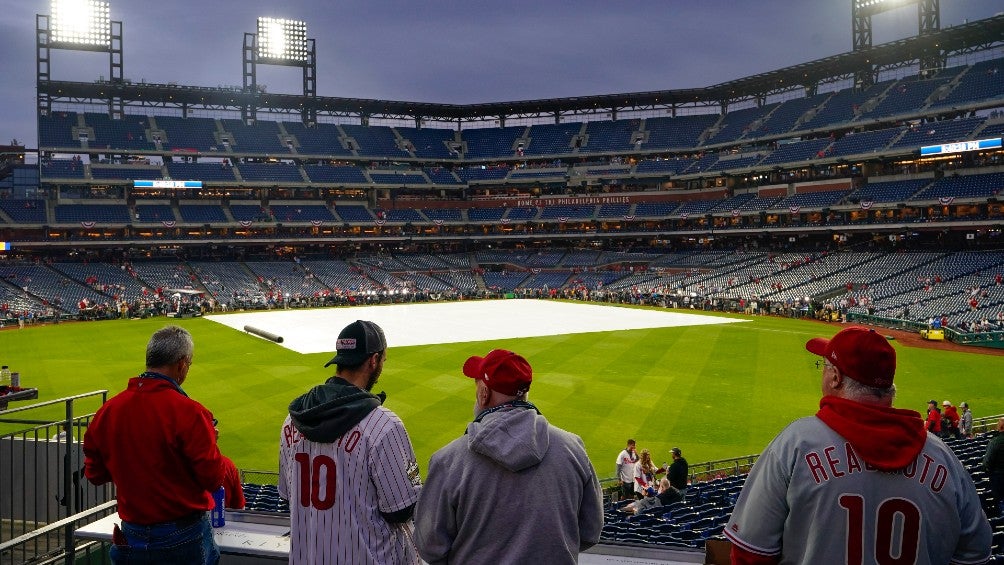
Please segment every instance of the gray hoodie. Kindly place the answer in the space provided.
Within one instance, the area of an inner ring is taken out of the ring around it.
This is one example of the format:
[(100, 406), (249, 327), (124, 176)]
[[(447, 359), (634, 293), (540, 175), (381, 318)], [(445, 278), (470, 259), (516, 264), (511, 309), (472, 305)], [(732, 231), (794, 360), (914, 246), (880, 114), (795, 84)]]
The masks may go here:
[(577, 563), (578, 553), (598, 542), (603, 523), (602, 494), (595, 472), (586, 454), (581, 438), (552, 425), (532, 407), (511, 407), (494, 412), (468, 425), (466, 435), (453, 441), (435, 453), (430, 460), (428, 476), (415, 509), (415, 540), (422, 558), (431, 564), (448, 562), (469, 564), (484, 563)]

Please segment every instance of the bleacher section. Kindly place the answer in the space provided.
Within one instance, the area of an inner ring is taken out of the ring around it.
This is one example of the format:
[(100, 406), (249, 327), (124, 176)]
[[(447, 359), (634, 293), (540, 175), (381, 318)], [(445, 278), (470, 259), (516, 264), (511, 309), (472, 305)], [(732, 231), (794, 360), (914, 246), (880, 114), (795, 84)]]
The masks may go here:
[(817, 139), (794, 142), (781, 145), (774, 151), (760, 162), (761, 165), (773, 165), (783, 163), (791, 163), (821, 158), (825, 156), (827, 147), (831, 144), (831, 140), (827, 138)]
[(633, 135), (641, 126), (641, 120), (619, 120), (615, 121), (595, 121), (587, 122), (586, 127), (587, 143), (580, 149), (580, 153), (622, 152), (631, 150), (634, 146), (632, 142)]
[(218, 138), (218, 128), (215, 120), (208, 118), (185, 118), (174, 116), (156, 116), (157, 127), (165, 132), (167, 139), (163, 146), (182, 155), (187, 152), (204, 152), (223, 151), (223, 147)]
[(72, 135), (73, 128), (78, 127), (78, 117), (76, 112), (57, 111), (46, 115), (39, 115), (39, 146), (54, 147), (77, 148), (81, 146), (79, 139)]
[(286, 163), (240, 163), (237, 167), (243, 180), (250, 182), (289, 182), (302, 183), (304, 180), (301, 174), (298, 166)]
[(171, 222), (176, 221), (172, 207), (168, 204), (137, 204), (135, 208), (135, 222)]
[(289, 135), (293, 135), (299, 145), (296, 149), (298, 154), (310, 154), (340, 156), (351, 156), (352, 152), (345, 149), (342, 145), (340, 139), (342, 135), (336, 124), (317, 123), (309, 127), (301, 122), (282, 122), (283, 127)]
[(161, 179), (163, 175), (161, 167), (147, 166), (140, 167), (134, 166), (106, 165), (97, 165), (93, 164), (89, 166), (92, 179), (115, 180), (121, 181), (142, 179), (147, 180)]
[(954, 106), (959, 107), (980, 100), (1004, 97), (1004, 59), (994, 59), (977, 63), (971, 66), (961, 77), (958, 84), (943, 98), (933, 103), (931, 108), (938, 108)]
[(756, 132), (757, 136), (765, 136), (785, 133), (792, 130), (798, 121), (811, 109), (816, 107), (828, 98), (829, 94), (821, 94), (813, 96), (787, 100), (781, 103), (769, 116)]
[(106, 148), (144, 150), (152, 150), (156, 148), (152, 140), (147, 138), (146, 132), (149, 127), (147, 116), (125, 115), (120, 119), (111, 119), (107, 114), (99, 113), (84, 113), (84, 120), (87, 127), (92, 128), (94, 135), (89, 137), (89, 147), (96, 148)]
[(987, 174), (960, 176), (947, 176), (937, 180), (930, 186), (910, 199), (916, 201), (929, 200), (945, 198), (985, 198), (999, 195), (1004, 186), (1004, 173), (992, 173)]
[(910, 129), (901, 137), (893, 143), (892, 147), (908, 147), (914, 149), (918, 149), (922, 146), (939, 144), (967, 140), (973, 131), (982, 124), (984, 118), (966, 118), (957, 120), (952, 120), (921, 124)]
[(128, 207), (124, 205), (104, 204), (57, 204), (54, 208), (54, 218), (56, 223), (78, 223), (95, 222), (103, 224), (126, 224), (131, 223)]
[(761, 107), (754, 107), (741, 109), (728, 112), (722, 119), (719, 129), (704, 142), (705, 145), (734, 141), (746, 137), (756, 137), (755, 129), (759, 121), (764, 119), (778, 104), (769, 104)]
[(843, 156), (873, 153), (885, 148), (894, 138), (902, 133), (902, 128), (896, 127), (858, 133), (849, 133), (834, 142), (827, 156)]
[(342, 184), (362, 184), (369, 182), (360, 168), (350, 165), (333, 166), (329, 165), (304, 165), (303, 168), (312, 182), (319, 183)]
[(336, 220), (326, 206), (315, 204), (270, 204), (272, 215), (276, 222), (328, 222)]
[(413, 185), (426, 185), (430, 183), (423, 174), (419, 172), (409, 171), (396, 171), (392, 172), (369, 172), (370, 179), (376, 184), (380, 184), (396, 186)]
[(535, 124), (531, 126), (527, 135), (529, 144), (524, 148), (524, 154), (528, 156), (537, 156), (574, 153), (576, 149), (573, 145), (573, 140), (582, 130), (584, 124), (577, 122), (556, 124)]
[(905, 201), (920, 190), (932, 182), (932, 179), (913, 179), (907, 180), (869, 183), (850, 195), (849, 200), (860, 202), (900, 202)]
[(399, 146), (394, 131), (388, 126), (364, 126), (352, 124), (342, 124), (341, 127), (347, 136), (356, 142), (356, 155), (367, 157), (376, 157), (399, 158), (409, 157), (411, 155)]
[(643, 145), (643, 149), (678, 149), (693, 148), (697, 146), (703, 133), (718, 121), (719, 116), (715, 114), (680, 116), (672, 118), (668, 117), (650, 118), (645, 119), (645, 129), (648, 133), (648, 138)]
[(342, 205), (335, 205), (335, 214), (344, 222), (371, 222), (375, 219), (368, 209), (364, 206)]
[(510, 126), (503, 128), (490, 128), (463, 130), (461, 135), (466, 147), (465, 158), (474, 160), (479, 159), (503, 158), (514, 157), (516, 140), (524, 136), (527, 128), (523, 126)]
[(429, 179), (433, 184), (448, 185), (459, 185), (463, 183), (448, 169), (441, 167), (437, 167), (427, 168), (429, 167), (423, 169), (424, 172)]
[(228, 221), (225, 213), (223, 209), (220, 205), (212, 204), (179, 204), (179, 211), (181, 215), (182, 221), (189, 223), (198, 223), (202, 224), (217, 223), (224, 223)]
[(221, 120), (224, 131), (231, 134), (235, 144), (230, 150), (238, 153), (269, 154), (273, 155), (290, 153), (289, 148), (281, 142), (279, 126), (277, 122), (269, 121), (257, 121), (250, 125), (241, 120), (229, 119)]
[(456, 141), (455, 130), (422, 128), (396, 127), (398, 134), (410, 143), (415, 157), (430, 159), (455, 159), (459, 158), (459, 153), (451, 150), (448, 143)]
[(73, 178), (77, 179), (81, 179), (85, 178), (85, 168), (83, 163), (79, 160), (61, 159), (50, 159), (42, 162), (41, 169), (41, 177), (45, 179)]
[(215, 181), (224, 182), (232, 182), (236, 181), (233, 169), (228, 163), (201, 163), (181, 162), (173, 161), (166, 164), (169, 176), (174, 180), (200, 180), (204, 182), (211, 182)]
[(15, 223), (33, 224), (40, 225), (47, 223), (46, 214), (46, 202), (41, 199), (0, 199), (0, 209)]

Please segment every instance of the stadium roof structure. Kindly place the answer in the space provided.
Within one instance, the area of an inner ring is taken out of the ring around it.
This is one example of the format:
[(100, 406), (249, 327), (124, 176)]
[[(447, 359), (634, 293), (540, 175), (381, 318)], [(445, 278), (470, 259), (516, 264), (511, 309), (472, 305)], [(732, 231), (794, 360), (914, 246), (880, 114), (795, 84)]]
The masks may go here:
[(434, 119), (463, 122), (497, 118), (569, 114), (684, 106), (727, 106), (732, 102), (762, 99), (771, 95), (797, 89), (813, 91), (817, 85), (842, 80), (868, 70), (874, 71), (909, 66), (934, 52), (950, 56), (981, 51), (1004, 42), (1004, 14), (921, 35), (701, 88), (697, 88), (531, 100), (470, 104), (450, 104), (302, 95), (245, 91), (238, 88), (217, 88), (163, 84), (133, 83), (127, 80), (86, 82), (47, 80), (38, 82), (38, 91), (55, 101), (84, 103), (115, 98), (130, 106), (238, 109), (250, 107), (277, 113), (301, 113), (309, 104), (318, 114), (336, 116), (377, 116), (401, 119)]

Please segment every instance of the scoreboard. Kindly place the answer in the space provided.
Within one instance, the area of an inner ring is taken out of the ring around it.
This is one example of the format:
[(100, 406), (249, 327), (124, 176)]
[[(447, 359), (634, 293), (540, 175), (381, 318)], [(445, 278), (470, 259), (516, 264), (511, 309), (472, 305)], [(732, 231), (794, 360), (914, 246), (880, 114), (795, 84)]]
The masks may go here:
[(957, 142), (938, 145), (924, 146), (920, 147), (920, 156), (926, 156), (956, 153), (989, 149), (1002, 148), (1002, 137), (988, 139)]
[(133, 188), (166, 188), (170, 189), (189, 188), (202, 188), (203, 184), (202, 181), (190, 181), (168, 180), (133, 180)]

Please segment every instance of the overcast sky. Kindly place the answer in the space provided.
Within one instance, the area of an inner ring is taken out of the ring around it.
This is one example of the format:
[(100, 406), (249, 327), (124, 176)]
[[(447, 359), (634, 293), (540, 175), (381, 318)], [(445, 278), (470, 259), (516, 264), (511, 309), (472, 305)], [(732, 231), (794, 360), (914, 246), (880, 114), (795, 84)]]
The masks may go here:
[[(255, 31), (257, 16), (271, 16), (307, 21), (309, 37), (316, 39), (319, 95), (463, 104), (702, 87), (850, 51), (852, 40), (850, 0), (699, 0), (578, 1), (390, 0), (172, 0), (161, 2), (110, 0), (111, 19), (123, 22), (124, 74), (129, 80), (211, 87), (242, 84), (242, 34)], [(36, 146), (35, 101), (35, 15), (51, 13), (49, 0), (0, 0), (0, 145), (14, 138), (30, 147)], [(51, 79), (91, 81), (108, 76), (108, 54), (52, 50)], [(872, 18), (875, 45), (917, 34), (917, 7), (908, 6)], [(941, 23), (943, 28), (1001, 13), (1001, 0), (941, 0)], [(258, 81), (271, 92), (302, 93), (301, 70), (294, 67), (258, 66)]]

